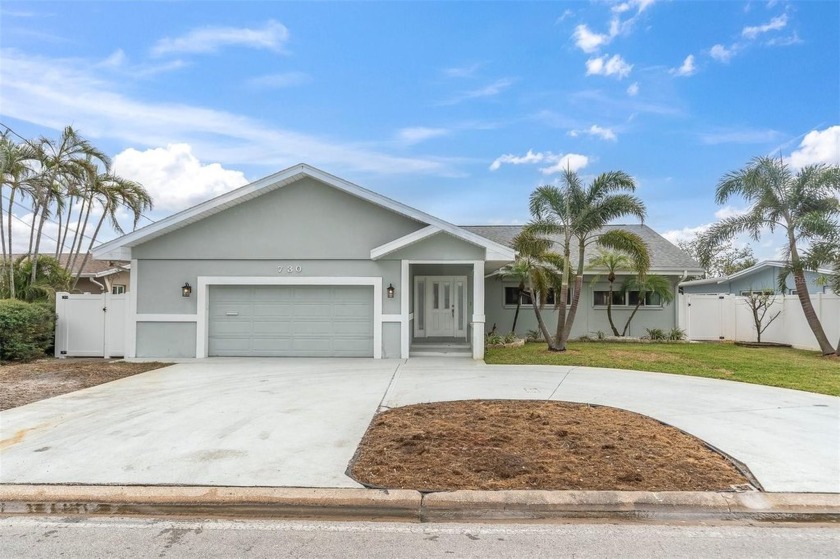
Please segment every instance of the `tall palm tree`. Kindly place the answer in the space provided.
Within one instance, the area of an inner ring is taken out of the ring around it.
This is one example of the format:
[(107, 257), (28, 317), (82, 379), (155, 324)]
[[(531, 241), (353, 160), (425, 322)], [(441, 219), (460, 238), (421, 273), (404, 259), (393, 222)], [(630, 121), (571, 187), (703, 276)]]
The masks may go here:
[[(141, 184), (118, 176), (110, 172), (104, 172), (92, 177), (91, 191), (94, 197), (89, 204), (85, 221), (86, 223), (95, 200), (99, 202), (102, 212), (80, 265), (76, 268), (76, 272), (72, 288), (75, 287), (87, 262), (96, 239), (105, 220), (108, 219), (111, 227), (118, 233), (124, 232), (118, 220), (117, 214), (120, 209), (127, 209), (131, 212), (133, 220), (133, 227), (136, 227), (143, 212), (152, 209), (153, 203), (149, 194)], [(75, 256), (68, 269), (73, 270), (80, 252), (78, 248)]]
[[(830, 271), (827, 276), (821, 278), (825, 285), (840, 296), (840, 224), (838, 224), (837, 229), (829, 235), (813, 240), (809, 248), (803, 252), (802, 258), (805, 268), (816, 271), (821, 268), (826, 268)], [(840, 340), (838, 342), (834, 352), (840, 357)], [(785, 281), (780, 274), (780, 283)]]
[(30, 236), (30, 251), (32, 258), (31, 279), (34, 283), (37, 272), (37, 262), (44, 225), (53, 212), (62, 212), (67, 196), (92, 173), (96, 173), (96, 163), (102, 164), (106, 169), (110, 167), (110, 158), (77, 133), (71, 126), (66, 126), (58, 141), (43, 137), (34, 142), (33, 147), (39, 151), (40, 170), (37, 177), (33, 220)]
[(539, 329), (549, 347), (549, 350), (556, 351), (557, 346), (546, 325), (541, 310), (545, 305), (548, 292), (552, 287), (556, 288), (560, 283), (560, 273), (563, 263), (560, 255), (551, 251), (551, 241), (523, 231), (513, 239), (513, 247), (518, 253), (517, 261), (525, 275), (525, 282), (530, 293), (533, 308)]
[[(0, 284), (8, 282), (8, 294), (10, 298), (15, 298), (14, 264), (13, 259), (14, 250), (12, 222), (15, 217), (13, 211), (17, 196), (30, 194), (31, 163), (37, 159), (37, 154), (28, 143), (17, 144), (5, 134), (0, 137), (0, 239), (2, 247), (2, 261), (0, 261), (0, 270), (4, 274), (4, 278), (0, 280)], [(3, 204), (7, 189), (8, 189), (9, 203), (7, 211), (4, 217)], [(3, 268), (8, 265), (8, 269)]]
[(840, 166), (809, 165), (794, 173), (781, 158), (759, 157), (752, 160), (745, 168), (725, 174), (716, 188), (716, 202), (722, 205), (735, 195), (744, 198), (750, 205), (745, 214), (724, 219), (712, 226), (702, 237), (703, 244), (712, 245), (746, 232), (755, 240), (759, 240), (765, 228), (772, 233), (778, 229), (784, 232), (787, 240), (786, 250), (798, 297), (806, 319), (824, 355), (835, 353), (835, 349), (827, 337), (812, 304), (804, 275), (805, 265), (800, 255), (800, 243), (829, 236), (838, 228), (837, 220), (840, 215), (840, 202), (836, 196), (840, 189)]
[(629, 329), (630, 324), (641, 306), (646, 300), (647, 294), (653, 294), (658, 295), (661, 300), (666, 303), (672, 302), (674, 298), (674, 294), (669, 280), (663, 276), (651, 274), (641, 274), (626, 279), (623, 283), (622, 288), (622, 292), (626, 293), (631, 292), (638, 292), (638, 298), (634, 308), (625, 325), (621, 334), (622, 337), (626, 335)]
[(518, 257), (514, 263), (504, 266), (500, 271), (500, 280), (513, 281), (517, 282), (517, 302), (511, 332), (515, 332), (523, 297), (526, 294), (531, 295), (526, 289), (525, 283), (528, 279), (530, 271), (530, 263)]
[[(576, 172), (567, 169), (564, 173), (560, 186), (548, 185), (539, 187), (531, 194), (530, 201), (531, 222), (524, 228), (530, 233), (536, 235), (559, 236), (562, 249), (562, 274), (560, 292), (558, 296), (558, 319), (556, 331), (556, 351), (565, 351), (579, 304), (585, 264), (585, 249), (591, 245), (625, 251), (629, 254), (640, 270), (649, 268), (650, 258), (644, 241), (634, 233), (619, 229), (603, 232), (604, 225), (622, 216), (633, 215), (644, 221), (646, 210), (642, 201), (631, 194), (635, 189), (635, 183), (629, 175), (621, 171), (612, 171), (601, 174), (588, 186), (583, 184)], [(576, 272), (571, 304), (567, 306), (572, 262), (572, 240), (577, 242)]]
[[(614, 286), (617, 276), (617, 272), (631, 269), (632, 262), (629, 256), (620, 252), (601, 249), (599, 248), (597, 256), (589, 260), (589, 268), (605, 269), (608, 272), (606, 277), (609, 284), (609, 296), (607, 304), (607, 315), (610, 326), (615, 336), (620, 336), (619, 332), (613, 321), (612, 312), (612, 302), (614, 290)], [(600, 278), (596, 277), (593, 281), (594, 282)]]

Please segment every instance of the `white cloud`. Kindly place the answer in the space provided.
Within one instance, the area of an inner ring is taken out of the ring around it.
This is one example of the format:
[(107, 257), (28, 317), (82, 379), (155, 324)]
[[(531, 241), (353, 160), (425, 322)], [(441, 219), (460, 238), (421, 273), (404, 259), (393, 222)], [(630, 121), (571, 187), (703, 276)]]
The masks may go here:
[(783, 14), (780, 16), (774, 17), (766, 24), (755, 26), (744, 27), (742, 31), (742, 36), (748, 39), (754, 39), (759, 35), (772, 31), (776, 31), (785, 28), (788, 22), (788, 18), (787, 14)]
[(635, 82), (629, 86), (626, 91), (629, 96), (635, 96), (637, 95), (639, 91), (639, 87), (638, 82)]
[(815, 130), (805, 135), (797, 149), (790, 154), (790, 165), (798, 169), (811, 164), (817, 164), (840, 165), (840, 125), (833, 125), (821, 131)]
[(220, 48), (230, 46), (237, 46), (281, 52), (289, 37), (288, 29), (282, 24), (270, 19), (262, 28), (208, 27), (193, 30), (182, 36), (173, 38), (164, 38), (158, 41), (152, 48), (152, 54), (157, 56), (174, 53), (216, 53)]
[(475, 63), (470, 65), (458, 67), (452, 67), (444, 69), (443, 72), (446, 76), (454, 78), (466, 78), (473, 77), (477, 71), (482, 65), (481, 63)]
[(610, 76), (615, 75), (620, 79), (628, 76), (634, 66), (629, 64), (619, 55), (615, 55), (610, 58), (608, 54), (600, 57), (590, 58), (586, 63), (586, 75), (597, 75)]
[(679, 68), (675, 68), (671, 69), (671, 73), (677, 76), (681, 76), (686, 77), (693, 75), (696, 71), (693, 55), (688, 55), (685, 59), (683, 63)]
[(593, 125), (589, 128), (580, 130), (572, 130), (569, 132), (569, 136), (576, 137), (582, 134), (586, 134), (592, 136), (605, 140), (612, 141), (616, 141), (617, 137), (613, 130), (609, 128), (604, 128), (597, 125)]
[(398, 130), (397, 135), (398, 140), (406, 144), (415, 144), (432, 138), (444, 136), (449, 134), (449, 130), (442, 128), (418, 127), (408, 127)]
[(541, 168), (540, 169), (541, 173), (545, 175), (549, 175), (563, 172), (568, 169), (575, 172), (587, 166), (589, 162), (589, 158), (584, 155), (572, 153), (561, 156), (553, 165)]
[(780, 47), (794, 45), (803, 43), (803, 40), (799, 37), (798, 33), (794, 31), (791, 35), (786, 36), (778, 37), (768, 40), (765, 44), (768, 46), (778, 46)]
[(600, 47), (609, 43), (612, 38), (608, 35), (596, 33), (592, 31), (584, 24), (580, 24), (575, 29), (573, 36), (576, 46), (586, 53), (591, 53), (596, 52)]
[(312, 81), (311, 76), (307, 73), (296, 71), (291, 71), (282, 73), (265, 75), (253, 78), (248, 81), (248, 84), (254, 87), (272, 89), (279, 89), (304, 85)]
[(573, 153), (565, 154), (555, 154), (551, 152), (535, 152), (529, 149), (525, 155), (520, 156), (512, 154), (505, 154), (493, 161), (489, 168), (492, 171), (496, 171), (504, 164), (516, 165), (544, 163), (548, 165), (539, 169), (543, 175), (548, 175), (564, 171), (568, 168), (575, 172), (588, 164), (589, 160), (587, 156)]
[(479, 98), (490, 97), (498, 95), (510, 87), (516, 81), (510, 78), (502, 78), (484, 87), (477, 89), (463, 92), (446, 101), (439, 104), (444, 105), (453, 105), (467, 100)]
[(131, 148), (124, 150), (113, 158), (114, 171), (121, 176), (141, 183), (151, 195), (154, 202), (155, 210), (179, 211), (234, 189), (248, 182), (242, 172), (226, 169), (219, 163), (202, 164), (192, 152), (191, 146), (187, 144), (170, 144), (165, 148), (157, 148), (141, 151)]
[(717, 210), (714, 215), (719, 220), (745, 215), (749, 211), (745, 208), (735, 208), (731, 206), (727, 205)]
[(710, 56), (714, 59), (724, 63), (728, 62), (734, 54), (734, 49), (729, 49), (721, 44), (715, 44), (709, 51)]
[(701, 225), (694, 227), (687, 227), (680, 229), (670, 230), (662, 233), (662, 236), (675, 245), (681, 241), (689, 241), (694, 239), (699, 235), (705, 232), (710, 228), (712, 224), (707, 224)]
[(127, 57), (125, 53), (122, 49), (118, 49), (101, 62), (100, 65), (108, 67), (119, 67), (125, 64), (127, 60)]
[[(489, 168), (492, 172), (498, 170), (502, 164), (520, 165), (523, 164), (532, 164), (541, 162), (545, 160), (546, 155), (541, 152), (534, 152), (530, 148), (524, 156), (518, 156), (511, 154), (502, 155), (492, 162)], [(548, 152), (550, 156), (552, 154)]]
[(177, 142), (189, 143), (196, 154), (203, 158), (225, 163), (262, 165), (281, 168), (303, 161), (337, 170), (352, 170), (382, 174), (425, 173), (450, 174), (452, 160), (441, 158), (396, 157), (354, 142), (342, 142), (271, 126), (264, 121), (238, 114), (191, 105), (141, 100), (121, 93), (122, 79), (107, 79), (94, 64), (79, 59), (51, 59), (26, 55), (10, 49), (0, 49), (0, 64), (5, 75), (15, 76), (15, 80), (6, 80), (0, 90), (0, 106), (8, 117), (58, 130), (71, 122), (90, 139), (105, 137), (118, 139), (130, 145), (152, 147)]

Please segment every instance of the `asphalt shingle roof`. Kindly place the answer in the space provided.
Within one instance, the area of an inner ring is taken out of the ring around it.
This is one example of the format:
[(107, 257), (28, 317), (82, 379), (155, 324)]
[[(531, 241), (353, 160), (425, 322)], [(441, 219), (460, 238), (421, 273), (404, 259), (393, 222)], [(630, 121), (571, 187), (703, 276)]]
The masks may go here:
[[(623, 229), (638, 234), (645, 242), (649, 249), (651, 257), (651, 270), (673, 270), (702, 271), (700, 264), (694, 260), (691, 256), (673, 244), (646, 225), (633, 224), (629, 225), (609, 225), (602, 228), (604, 232), (614, 229)], [(462, 228), (485, 237), (493, 241), (508, 246), (512, 246), (512, 240), (523, 229), (522, 225), (479, 225), (475, 226), (462, 226)], [(597, 254), (597, 247), (591, 245), (586, 248), (585, 257), (587, 262)], [(562, 246), (562, 240), (558, 235), (553, 238), (555, 245), (555, 250), (560, 250)], [(573, 238), (572, 245), (572, 255), (577, 254), (577, 246)]]

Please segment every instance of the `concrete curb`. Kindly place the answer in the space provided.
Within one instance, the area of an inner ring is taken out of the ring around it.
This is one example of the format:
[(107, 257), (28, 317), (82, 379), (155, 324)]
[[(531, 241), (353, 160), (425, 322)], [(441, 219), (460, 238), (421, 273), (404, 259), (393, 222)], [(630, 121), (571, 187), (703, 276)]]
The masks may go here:
[(539, 521), (581, 518), (600, 519), (635, 519), (639, 520), (698, 519), (817, 522), (840, 522), (840, 494), (688, 492), (553, 491), (460, 491), (423, 494), (410, 490), (230, 487), (42, 485), (0, 485), (0, 514), (112, 515), (242, 517), (350, 520), (380, 520), (412, 522), (483, 521)]

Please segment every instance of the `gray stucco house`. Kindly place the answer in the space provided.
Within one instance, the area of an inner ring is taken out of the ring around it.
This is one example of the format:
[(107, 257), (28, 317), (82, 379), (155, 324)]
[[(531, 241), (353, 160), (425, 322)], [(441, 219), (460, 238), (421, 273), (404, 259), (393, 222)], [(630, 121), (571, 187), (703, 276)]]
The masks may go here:
[[(484, 354), (484, 334), (494, 323), (501, 332), (510, 326), (513, 310), (506, 302), (508, 284), (499, 281), (496, 271), (516, 258), (508, 243), (518, 228), (460, 227), (434, 217), (302, 163), (198, 205), (95, 248), (95, 259), (131, 261), (126, 357), (293, 356), (405, 358), (424, 343), (460, 347), (479, 360)], [(697, 270), (692, 260), (649, 228), (637, 226), (654, 250), (655, 271), (671, 275), (675, 283)], [(605, 328), (604, 308), (586, 294), (576, 325), (577, 334)], [(637, 320), (640, 328), (649, 325), (669, 328), (676, 324), (675, 306), (651, 304)], [(523, 308), (520, 332), (533, 328), (533, 311)], [(586, 284), (595, 294), (600, 288)]]
[[(788, 274), (785, 280), (785, 286), (784, 293), (779, 286), (779, 277), (786, 265), (785, 261), (765, 260), (750, 267), (728, 276), (687, 281), (680, 283), (679, 288), (686, 294), (729, 294), (739, 296), (748, 295), (750, 291), (758, 292), (765, 291), (771, 291), (775, 294), (796, 295), (796, 289), (792, 275)], [(831, 274), (831, 270), (805, 271), (805, 277), (808, 288), (808, 292), (812, 294), (829, 292), (830, 290), (818, 281), (820, 277)]]

